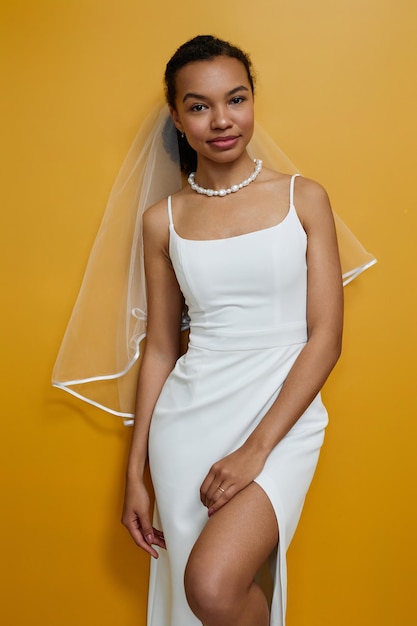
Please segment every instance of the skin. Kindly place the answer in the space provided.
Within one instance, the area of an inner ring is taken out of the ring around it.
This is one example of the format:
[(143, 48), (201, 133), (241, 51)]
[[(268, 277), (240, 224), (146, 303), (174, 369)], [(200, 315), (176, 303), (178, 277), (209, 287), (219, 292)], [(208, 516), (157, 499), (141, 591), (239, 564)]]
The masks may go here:
[[(269, 499), (253, 480), (260, 473), (270, 452), (294, 425), (320, 390), (340, 355), (343, 317), (343, 299), (340, 267), (333, 218), (327, 194), (321, 186), (310, 180), (298, 177), (295, 186), (295, 207), (308, 239), (307, 259), (308, 273), (307, 309), (308, 341), (295, 362), (276, 401), (242, 447), (210, 467), (200, 489), (200, 497), (208, 512), (208, 522), (191, 552), (185, 575), (185, 587), (190, 607), (205, 626), (267, 626), (270, 620), (265, 597), (254, 581), (255, 572), (278, 543), (278, 524)], [(165, 200), (147, 210), (144, 216), (144, 238), (145, 266), (148, 288), (148, 326), (147, 343), (139, 377), (137, 411), (128, 466), (123, 521), (136, 543), (153, 557), (159, 557), (153, 546), (165, 547), (162, 531), (152, 528), (149, 510), (149, 498), (143, 478), (147, 457), (147, 441), (152, 412), (163, 385), (179, 355), (179, 331), (182, 297), (168, 254), (168, 218)], [(177, 92), (176, 108), (171, 113), (174, 123), (198, 154), (198, 165), (195, 178), (199, 185), (216, 189), (227, 187), (248, 177), (255, 167), (246, 150), (253, 131), (254, 115), (253, 97), (244, 66), (235, 59), (219, 57), (213, 60), (190, 63), (179, 71), (176, 82)], [(265, 169), (250, 186), (224, 198), (199, 196), (187, 186), (172, 198), (175, 229), (181, 237), (198, 240), (224, 238), (270, 227), (285, 219), (289, 204), (289, 176)]]

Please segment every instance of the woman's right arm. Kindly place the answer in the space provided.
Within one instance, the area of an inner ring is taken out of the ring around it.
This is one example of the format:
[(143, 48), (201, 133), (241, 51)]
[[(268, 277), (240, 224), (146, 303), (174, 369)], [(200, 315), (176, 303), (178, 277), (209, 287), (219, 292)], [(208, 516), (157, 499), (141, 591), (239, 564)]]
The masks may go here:
[(162, 533), (152, 527), (150, 516), (150, 502), (143, 476), (147, 460), (148, 438), (150, 424), (153, 411), (161, 390), (179, 355), (180, 349), (180, 329), (182, 305), (182, 296), (168, 255), (168, 224), (166, 206), (166, 199), (145, 212), (143, 219), (143, 232), (145, 271), (147, 287), (147, 331), (146, 344), (138, 380), (136, 410), (130, 451), (127, 468), (125, 498), (122, 521), (129, 531), (137, 545), (153, 556), (158, 556), (151, 544), (165, 547)]

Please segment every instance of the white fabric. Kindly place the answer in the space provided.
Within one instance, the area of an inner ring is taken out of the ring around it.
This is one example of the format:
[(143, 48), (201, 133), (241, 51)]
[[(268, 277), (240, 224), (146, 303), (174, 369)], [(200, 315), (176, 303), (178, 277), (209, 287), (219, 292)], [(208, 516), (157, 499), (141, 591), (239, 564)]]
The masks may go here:
[[(207, 509), (200, 503), (199, 488), (211, 465), (243, 444), (276, 398), (294, 362), (307, 341), (306, 318), (307, 278), (306, 257), (306, 236), (292, 203), (285, 219), (274, 227), (226, 239), (197, 241), (182, 239), (176, 232), (174, 222), (170, 226), (170, 256), (188, 307), (191, 321), (189, 346), (166, 381), (153, 413), (149, 441), (149, 459), (157, 506), (155, 525), (164, 531), (167, 547), (158, 560), (152, 560), (148, 626), (202, 626), (187, 606), (183, 584), (184, 569), (191, 549), (207, 520)], [(272, 452), (256, 481), (268, 495), (277, 517), (280, 534), (278, 557), (275, 561), (271, 619), (271, 626), (284, 626), (286, 601), (286, 552), (299, 520), (305, 496), (313, 476), (328, 419), (319, 394), (296, 424)]]
[[(80, 292), (72, 313), (55, 365), (52, 378), (53, 385), (111, 413), (125, 418), (125, 423), (130, 423), (134, 413), (135, 393), (139, 362), (140, 344), (146, 333), (146, 289), (142, 258), (142, 214), (145, 209), (162, 198), (179, 190), (183, 182), (180, 172), (176, 132), (165, 105), (153, 112), (141, 128), (124, 162), (111, 193), (101, 226), (93, 246)], [(365, 250), (341, 220), (335, 215), (345, 285), (375, 262), (375, 258)], [(298, 170), (258, 125), (249, 147), (252, 157), (262, 159), (265, 166), (290, 174)]]
[(166, 107), (158, 107), (144, 123), (127, 155), (113, 187), (100, 228), (93, 246), (79, 294), (69, 321), (53, 371), (52, 384), (106, 411), (125, 418), (133, 417), (135, 391), (138, 372), (139, 346), (146, 333), (146, 289), (143, 264), (142, 237), (142, 215), (145, 209), (164, 197), (179, 190), (182, 186), (176, 131), (170, 120)]

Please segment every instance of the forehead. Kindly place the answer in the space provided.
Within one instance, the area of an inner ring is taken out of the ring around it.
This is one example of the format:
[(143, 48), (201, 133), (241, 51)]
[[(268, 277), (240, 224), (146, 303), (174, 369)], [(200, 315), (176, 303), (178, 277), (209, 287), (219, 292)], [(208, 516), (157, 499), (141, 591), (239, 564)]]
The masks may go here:
[(182, 94), (190, 91), (201, 94), (213, 91), (226, 93), (229, 90), (241, 85), (251, 89), (246, 69), (242, 62), (237, 59), (225, 56), (219, 56), (209, 60), (191, 62), (179, 70), (176, 77), (176, 89), (178, 98)]

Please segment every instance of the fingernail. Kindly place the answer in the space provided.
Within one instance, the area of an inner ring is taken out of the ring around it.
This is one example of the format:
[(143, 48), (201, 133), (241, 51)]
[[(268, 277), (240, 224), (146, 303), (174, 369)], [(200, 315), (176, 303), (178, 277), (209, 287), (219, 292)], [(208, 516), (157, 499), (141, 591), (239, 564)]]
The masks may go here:
[(152, 535), (150, 534), (149, 533), (146, 537), (147, 542), (150, 544), (152, 543)]
[(209, 517), (214, 513), (214, 509), (212, 508), (211, 507), (208, 511), (208, 515)]

